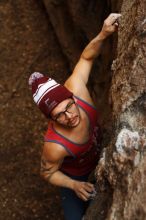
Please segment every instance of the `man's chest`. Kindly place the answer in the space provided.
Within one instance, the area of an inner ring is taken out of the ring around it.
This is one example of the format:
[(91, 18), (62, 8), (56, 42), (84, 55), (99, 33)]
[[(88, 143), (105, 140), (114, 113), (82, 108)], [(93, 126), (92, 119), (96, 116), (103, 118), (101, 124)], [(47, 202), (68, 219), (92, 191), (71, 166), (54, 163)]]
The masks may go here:
[(78, 144), (83, 144), (88, 141), (91, 135), (91, 130), (92, 130), (89, 118), (87, 117), (83, 117), (79, 124), (79, 125), (71, 130), (65, 131), (63, 135), (69, 139), (69, 140)]

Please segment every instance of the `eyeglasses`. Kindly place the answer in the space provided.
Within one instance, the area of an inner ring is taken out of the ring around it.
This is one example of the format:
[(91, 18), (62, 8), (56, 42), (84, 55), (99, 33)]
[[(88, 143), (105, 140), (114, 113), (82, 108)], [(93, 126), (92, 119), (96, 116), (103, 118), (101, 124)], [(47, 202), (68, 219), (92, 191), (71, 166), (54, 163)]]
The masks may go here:
[(72, 111), (74, 108), (75, 101), (72, 101), (68, 103), (64, 111), (60, 112), (55, 116), (52, 117), (54, 121), (64, 121), (66, 118), (66, 112), (71, 113), (72, 113)]

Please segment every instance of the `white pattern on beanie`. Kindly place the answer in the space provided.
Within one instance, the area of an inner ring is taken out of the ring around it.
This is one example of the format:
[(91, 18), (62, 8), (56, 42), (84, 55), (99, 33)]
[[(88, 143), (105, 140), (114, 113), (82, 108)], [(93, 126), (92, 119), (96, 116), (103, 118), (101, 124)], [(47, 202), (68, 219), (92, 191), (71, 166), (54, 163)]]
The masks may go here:
[(44, 77), (44, 75), (38, 72), (33, 72), (35, 73), (32, 73), (28, 81), (29, 86), (32, 86), (32, 83), (36, 81), (34, 80)]
[(54, 80), (50, 78), (44, 83), (40, 84), (39, 84), (37, 89), (35, 93), (33, 95), (34, 100), (38, 105), (39, 103), (45, 95), (55, 88), (61, 85), (59, 84)]

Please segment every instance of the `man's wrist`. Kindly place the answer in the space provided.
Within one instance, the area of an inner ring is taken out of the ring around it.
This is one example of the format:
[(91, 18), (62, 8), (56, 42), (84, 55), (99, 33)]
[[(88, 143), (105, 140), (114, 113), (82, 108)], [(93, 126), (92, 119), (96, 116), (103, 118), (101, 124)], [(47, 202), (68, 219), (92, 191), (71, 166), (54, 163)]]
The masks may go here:
[(74, 185), (76, 180), (70, 179), (69, 187), (67, 187), (71, 189), (74, 190)]
[(103, 41), (104, 40), (108, 37), (105, 32), (101, 31), (98, 35), (99, 36), (97, 36), (99, 40)]

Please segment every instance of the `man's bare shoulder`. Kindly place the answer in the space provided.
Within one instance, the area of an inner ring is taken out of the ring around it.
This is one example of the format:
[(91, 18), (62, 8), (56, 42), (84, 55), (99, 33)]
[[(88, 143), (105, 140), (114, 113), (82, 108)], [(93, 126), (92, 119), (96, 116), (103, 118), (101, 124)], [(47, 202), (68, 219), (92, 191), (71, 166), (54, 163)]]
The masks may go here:
[(65, 149), (65, 148), (58, 144), (53, 142), (44, 142), (43, 150), (42, 151), (42, 155), (49, 160), (53, 162), (60, 161), (58, 160), (65, 158), (63, 157), (68, 156), (68, 152)]
[(65, 82), (64, 86), (71, 91), (74, 95), (75, 96), (76, 96), (84, 100), (90, 104), (93, 104), (93, 102), (88, 90), (85, 84), (81, 82), (80, 82), (73, 77), (71, 77)]

